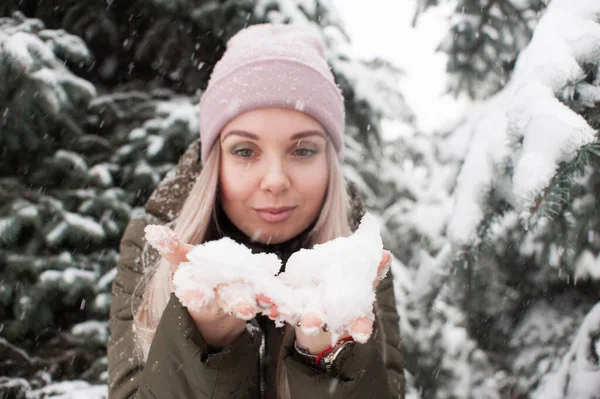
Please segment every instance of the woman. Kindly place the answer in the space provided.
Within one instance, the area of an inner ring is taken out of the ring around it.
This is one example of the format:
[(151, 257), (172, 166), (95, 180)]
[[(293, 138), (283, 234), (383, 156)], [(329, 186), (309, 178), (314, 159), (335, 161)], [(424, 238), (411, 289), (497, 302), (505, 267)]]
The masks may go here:
[[(182, 159), (175, 174), (154, 193), (145, 209), (159, 218), (148, 216), (132, 218), (121, 242), (121, 256), (113, 288), (110, 322), (111, 337), (108, 346), (110, 397), (193, 398), (383, 398), (404, 396), (403, 364), (391, 274), (377, 287), (376, 331), (365, 345), (343, 339), (330, 349), (330, 334), (325, 327), (315, 336), (307, 336), (298, 325), (278, 329), (268, 317), (257, 316), (249, 323), (221, 311), (216, 303), (199, 312), (187, 310), (172, 293), (171, 280), (174, 271), (192, 245), (228, 236), (258, 252), (276, 253), (284, 262), (297, 250), (349, 234), (361, 210), (351, 209), (341, 170), (343, 155), (344, 112), (343, 99), (325, 60), (323, 46), (318, 35), (310, 29), (286, 25), (257, 25), (242, 30), (229, 41), (226, 52), (216, 66), (200, 105), (200, 147), (193, 145)], [(140, 267), (156, 263), (143, 238), (146, 224), (170, 223), (184, 244), (173, 254), (165, 254), (155, 267)], [(198, 175), (195, 159), (198, 149), (203, 167)]]

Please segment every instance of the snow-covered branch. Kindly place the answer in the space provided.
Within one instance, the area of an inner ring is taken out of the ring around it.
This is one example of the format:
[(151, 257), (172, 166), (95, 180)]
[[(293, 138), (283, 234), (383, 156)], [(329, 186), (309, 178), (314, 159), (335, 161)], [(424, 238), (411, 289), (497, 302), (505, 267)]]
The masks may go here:
[(548, 374), (541, 385), (533, 394), (532, 398), (537, 399), (596, 399), (600, 391), (600, 302), (590, 310), (584, 319), (573, 341), (569, 350), (564, 357), (558, 369)]
[[(455, 211), (449, 229), (450, 236), (454, 242), (463, 245), (474, 241), (477, 226), (481, 223), (484, 213), (486, 193), (493, 188), (499, 189), (513, 206), (527, 218), (527, 209), (532, 208), (537, 197), (550, 182), (560, 163), (571, 159), (580, 147), (595, 140), (595, 130), (588, 125), (584, 118), (559, 101), (558, 96), (569, 86), (576, 85), (584, 76), (583, 63), (597, 61), (600, 49), (600, 25), (596, 19), (600, 9), (600, 3), (588, 0), (556, 0), (551, 3), (534, 34), (531, 42), (518, 59), (513, 76), (508, 84), (502, 91), (482, 105), (484, 110), (465, 122), (472, 131), (472, 142), (460, 173), (455, 198)], [(508, 183), (503, 179), (508, 170)]]

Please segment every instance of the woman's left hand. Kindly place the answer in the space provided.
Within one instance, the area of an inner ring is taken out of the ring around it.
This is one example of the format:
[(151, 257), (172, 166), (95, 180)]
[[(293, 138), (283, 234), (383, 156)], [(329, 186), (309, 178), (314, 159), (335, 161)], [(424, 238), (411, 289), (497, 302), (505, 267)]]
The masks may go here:
[[(310, 313), (302, 316), (299, 322), (294, 326), (296, 333), (296, 339), (299, 345), (308, 348), (311, 353), (316, 355), (322, 352), (331, 346), (332, 339), (331, 332), (324, 330), (325, 322), (315, 314)], [(356, 340), (360, 342), (365, 342), (371, 336), (373, 329), (373, 322), (367, 314), (357, 318), (339, 338), (351, 336)], [(374, 289), (378, 286), (383, 276), (384, 277), (391, 262), (391, 254), (384, 250), (381, 261), (378, 266), (378, 271), (377, 276), (373, 283)], [(276, 319), (279, 315), (276, 305), (272, 304), (269, 315), (272, 320)], [(269, 303), (268, 298), (264, 297), (260, 299), (264, 303)], [(313, 331), (317, 331), (316, 335)]]

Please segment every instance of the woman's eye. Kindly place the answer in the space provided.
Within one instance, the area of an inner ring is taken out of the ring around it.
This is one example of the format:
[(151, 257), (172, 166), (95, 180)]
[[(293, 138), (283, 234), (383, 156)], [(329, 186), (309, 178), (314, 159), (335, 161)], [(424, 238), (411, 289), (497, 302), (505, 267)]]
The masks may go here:
[(244, 149), (239, 149), (234, 151), (233, 153), (243, 158), (249, 158), (253, 156), (253, 150), (246, 148), (242, 148)]
[(317, 152), (315, 151), (310, 149), (304, 148), (300, 148), (295, 150), (295, 155), (299, 156), (304, 158), (312, 156)]

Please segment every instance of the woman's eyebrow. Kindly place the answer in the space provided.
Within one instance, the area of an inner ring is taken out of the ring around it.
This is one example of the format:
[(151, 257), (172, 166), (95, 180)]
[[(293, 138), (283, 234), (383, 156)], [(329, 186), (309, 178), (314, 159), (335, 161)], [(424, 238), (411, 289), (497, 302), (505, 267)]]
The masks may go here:
[(310, 130), (312, 131), (307, 131), (299, 132), (291, 136), (290, 140), (297, 140), (308, 137), (313, 136), (320, 136), (324, 138), (325, 140), (325, 135), (321, 132), (317, 130)]
[(222, 141), (223, 141), (228, 137), (234, 135), (235, 135), (247, 138), (254, 140), (259, 141), (259, 137), (256, 135), (245, 131), (237, 130), (233, 130), (228, 132), (223, 136)]

